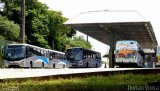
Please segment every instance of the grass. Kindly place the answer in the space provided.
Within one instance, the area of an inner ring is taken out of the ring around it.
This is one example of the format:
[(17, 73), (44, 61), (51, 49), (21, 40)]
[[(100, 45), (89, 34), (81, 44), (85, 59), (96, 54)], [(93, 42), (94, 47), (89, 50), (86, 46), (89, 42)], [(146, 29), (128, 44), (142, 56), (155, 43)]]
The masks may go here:
[(36, 80), (38, 79), (30, 80), (30, 79), (19, 82), (15, 80), (5, 81), (1, 82), (0, 84), (1, 88), (16, 87), (18, 87), (20, 91), (84, 91), (82, 90), (97, 91), (116, 90), (127, 90), (128, 88), (128, 86), (147, 86), (149, 82), (150, 83), (156, 81), (160, 81), (160, 74), (138, 74), (128, 73), (126, 74), (117, 74), (106, 76), (95, 76), (83, 78), (77, 78), (79, 77), (71, 78), (63, 78), (55, 79), (51, 78), (48, 80)]

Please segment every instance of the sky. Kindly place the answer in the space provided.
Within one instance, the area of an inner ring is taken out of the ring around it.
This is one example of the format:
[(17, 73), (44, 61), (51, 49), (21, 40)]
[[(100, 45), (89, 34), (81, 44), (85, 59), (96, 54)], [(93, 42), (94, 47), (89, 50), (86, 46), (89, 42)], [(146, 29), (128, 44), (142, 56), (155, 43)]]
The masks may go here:
[[(101, 10), (135, 10), (141, 14), (145, 19), (151, 22), (152, 26), (154, 31), (159, 45), (160, 45), (160, 10), (160, 0), (38, 0), (43, 3), (44, 3), (52, 10), (61, 11), (63, 15), (64, 16), (70, 19), (77, 15), (78, 14), (82, 12), (90, 11)], [(95, 42), (93, 39), (89, 38), (89, 40), (93, 46), (93, 49), (98, 51), (102, 53), (103, 54), (107, 52), (108, 46), (105, 45), (98, 42)], [(106, 51), (104, 51), (104, 48), (106, 48)]]

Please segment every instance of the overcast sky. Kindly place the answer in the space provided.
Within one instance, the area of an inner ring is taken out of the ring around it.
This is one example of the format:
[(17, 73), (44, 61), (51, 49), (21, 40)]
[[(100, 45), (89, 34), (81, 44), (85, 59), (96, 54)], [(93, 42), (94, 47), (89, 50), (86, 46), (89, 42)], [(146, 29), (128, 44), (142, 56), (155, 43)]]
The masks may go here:
[(151, 22), (152, 26), (156, 36), (159, 45), (160, 43), (160, 10), (160, 0), (38, 0), (41, 1), (43, 3), (48, 4), (46, 5), (50, 7), (49, 8), (54, 10), (61, 11), (63, 15), (64, 16), (70, 19), (71, 18), (78, 14), (82, 12), (90, 11), (101, 10), (135, 10), (139, 12), (144, 18)]

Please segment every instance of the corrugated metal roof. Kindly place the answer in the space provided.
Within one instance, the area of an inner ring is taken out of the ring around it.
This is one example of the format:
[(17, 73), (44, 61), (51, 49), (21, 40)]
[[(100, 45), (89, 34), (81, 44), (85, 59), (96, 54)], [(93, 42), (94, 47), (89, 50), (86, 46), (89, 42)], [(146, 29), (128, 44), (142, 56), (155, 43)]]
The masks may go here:
[(101, 11), (92, 11), (81, 13), (76, 16), (65, 23), (66, 24), (85, 23), (115, 23), (120, 22), (118, 23), (123, 22), (146, 22), (147, 20), (137, 12), (132, 10), (114, 10), (110, 11), (108, 10), (105, 10)]

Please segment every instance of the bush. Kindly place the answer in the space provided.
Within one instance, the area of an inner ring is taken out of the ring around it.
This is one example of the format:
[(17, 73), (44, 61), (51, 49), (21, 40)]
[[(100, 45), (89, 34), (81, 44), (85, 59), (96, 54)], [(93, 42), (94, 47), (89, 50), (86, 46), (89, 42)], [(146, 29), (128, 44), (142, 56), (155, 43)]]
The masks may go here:
[(0, 67), (3, 68), (4, 66), (4, 61), (2, 52), (2, 48), (7, 45), (12, 43), (16, 43), (16, 42), (5, 40), (1, 35), (0, 38)]
[[(68, 78), (61, 78), (57, 79), (51, 78), (48, 80), (36, 80), (38, 79), (30, 80), (23, 80), (22, 82), (18, 82), (18, 80), (5, 81), (2, 83), (0, 83), (0, 86), (4, 87), (7, 86), (15, 86), (19, 87), (19, 90), (22, 91), (54, 91), (52, 90), (57, 91), (94, 91), (117, 91), (121, 90), (122, 91), (130, 89), (134, 89), (131, 87), (144, 87), (149, 86), (148, 83), (151, 83), (155, 81), (160, 81), (160, 77), (159, 79), (160, 74), (140, 74), (127, 73), (123, 74), (117, 74), (106, 76), (90, 76), (83, 78), (79, 77), (73, 78), (72, 77)], [(138, 88), (133, 88), (136, 89), (138, 90)]]

